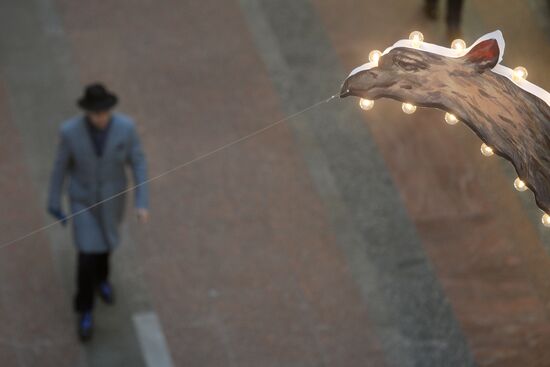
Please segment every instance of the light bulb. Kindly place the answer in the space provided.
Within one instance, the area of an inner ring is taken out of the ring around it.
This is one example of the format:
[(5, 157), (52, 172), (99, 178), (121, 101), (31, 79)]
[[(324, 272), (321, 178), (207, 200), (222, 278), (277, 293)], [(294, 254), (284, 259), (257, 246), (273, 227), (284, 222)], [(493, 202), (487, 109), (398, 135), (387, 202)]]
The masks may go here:
[(516, 190), (522, 192), (527, 190), (528, 188), (526, 185), (524, 181), (523, 181), (518, 177), (517, 177), (514, 182), (514, 186)]
[(484, 156), (489, 157), (493, 155), (494, 154), (493, 149), (484, 143), (481, 146), (481, 152)]
[(550, 215), (546, 213), (544, 213), (541, 219), (542, 223), (545, 227), (550, 227)]
[(414, 31), (410, 33), (409, 38), (412, 42), (413, 46), (419, 48), (424, 39), (424, 37), (422, 33), (418, 31)]
[(378, 50), (374, 50), (370, 52), (368, 58), (369, 56), (369, 61), (374, 63), (377, 65), (379, 60), (382, 55), (382, 53)]
[(364, 110), (368, 110), (372, 109), (373, 105), (374, 105), (374, 101), (373, 100), (369, 100), (367, 99), (361, 98), (359, 102), (360, 107)]
[(446, 113), (445, 116), (445, 121), (450, 125), (454, 125), (459, 122), (455, 115), (448, 113)]
[(451, 48), (455, 50), (460, 51), (464, 50), (466, 48), (466, 44), (464, 40), (460, 39), (454, 39), (451, 44)]
[(416, 110), (416, 106), (412, 104), (408, 103), (403, 103), (402, 106), (402, 110), (407, 114), (411, 114), (415, 112)]
[(519, 66), (513, 69), (513, 80), (517, 82), (527, 79), (528, 73), (526, 68), (521, 66)]

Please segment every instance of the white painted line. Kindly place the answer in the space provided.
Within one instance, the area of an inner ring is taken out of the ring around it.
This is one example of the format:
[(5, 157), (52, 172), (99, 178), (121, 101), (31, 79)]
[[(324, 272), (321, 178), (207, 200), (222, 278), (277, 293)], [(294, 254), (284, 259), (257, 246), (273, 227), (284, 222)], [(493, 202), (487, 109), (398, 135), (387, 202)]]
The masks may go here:
[(133, 317), (133, 321), (146, 365), (149, 367), (172, 367), (173, 365), (169, 350), (164, 337), (159, 320), (155, 312), (148, 311), (134, 314)]

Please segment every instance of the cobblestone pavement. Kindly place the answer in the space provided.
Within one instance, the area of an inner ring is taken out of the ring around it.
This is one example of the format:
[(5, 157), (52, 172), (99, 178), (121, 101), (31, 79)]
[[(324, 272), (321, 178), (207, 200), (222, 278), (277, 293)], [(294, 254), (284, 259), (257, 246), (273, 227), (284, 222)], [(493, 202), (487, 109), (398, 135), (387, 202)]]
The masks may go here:
[[(404, 115), (396, 101), (377, 101), (373, 111), (361, 112), (353, 99), (331, 101), (245, 141), (151, 183), (152, 221), (140, 227), (129, 210), (123, 230), (124, 242), (113, 259), (117, 306), (97, 305), (95, 338), (86, 346), (77, 342), (72, 303), (75, 257), (69, 230), (56, 226), (0, 250), (0, 366), (406, 366), (550, 366), (550, 234), (539, 225), (540, 215), (529, 193), (518, 194), (512, 187), (514, 172), (505, 161), (479, 155), (479, 140), (466, 127), (445, 125), (442, 112), (420, 109), (413, 115)], [(131, 0), (78, 2), (70, 0), (4, 0), (0, 2), (0, 190), (2, 196), (1, 243), (51, 222), (43, 210), (59, 122), (78, 112), (74, 104), (83, 84), (101, 79), (121, 96), (120, 110), (136, 118), (153, 177), (335, 94), (350, 69), (364, 62), (370, 49), (383, 49), (418, 28), (430, 42), (446, 44), (442, 1), (439, 21), (431, 22), (422, 17), (421, 1), (281, 0), (180, 1), (170, 0)], [(528, 67), (530, 81), (550, 89), (548, 15), (545, 0), (466, 0), (463, 18), (464, 39), (469, 43), (490, 30), (501, 29), (507, 41), (504, 65)]]

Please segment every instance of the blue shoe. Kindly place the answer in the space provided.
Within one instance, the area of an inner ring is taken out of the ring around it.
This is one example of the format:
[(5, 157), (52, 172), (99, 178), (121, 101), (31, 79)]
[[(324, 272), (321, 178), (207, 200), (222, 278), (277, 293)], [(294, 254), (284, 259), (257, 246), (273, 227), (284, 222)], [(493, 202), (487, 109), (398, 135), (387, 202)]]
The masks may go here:
[(91, 311), (81, 312), (78, 323), (78, 332), (80, 340), (84, 342), (89, 340), (91, 338), (93, 331), (93, 316)]
[(99, 286), (99, 293), (101, 298), (105, 303), (110, 305), (114, 304), (114, 293), (113, 288), (109, 282), (105, 281), (106, 282), (102, 282)]

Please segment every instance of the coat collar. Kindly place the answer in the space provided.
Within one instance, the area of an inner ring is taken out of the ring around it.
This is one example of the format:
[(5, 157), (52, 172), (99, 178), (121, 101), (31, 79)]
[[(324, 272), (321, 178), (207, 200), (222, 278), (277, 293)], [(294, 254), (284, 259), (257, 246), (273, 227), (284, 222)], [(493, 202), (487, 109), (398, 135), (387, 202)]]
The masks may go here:
[(81, 135), (86, 137), (82, 139), (86, 141), (83, 145), (85, 145), (88, 154), (96, 160), (100, 160), (111, 152), (113, 148), (114, 141), (114, 137), (118, 132), (119, 126), (119, 122), (115, 114), (113, 113), (108, 130), (109, 128), (109, 132), (106, 138), (105, 145), (103, 149), (103, 153), (101, 157), (97, 156), (93, 143), (92, 139), (90, 135), (88, 123), (85, 115), (81, 115), (80, 124)]

